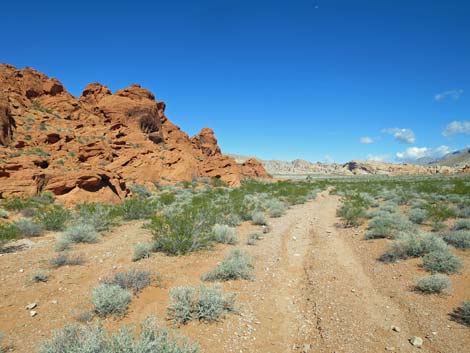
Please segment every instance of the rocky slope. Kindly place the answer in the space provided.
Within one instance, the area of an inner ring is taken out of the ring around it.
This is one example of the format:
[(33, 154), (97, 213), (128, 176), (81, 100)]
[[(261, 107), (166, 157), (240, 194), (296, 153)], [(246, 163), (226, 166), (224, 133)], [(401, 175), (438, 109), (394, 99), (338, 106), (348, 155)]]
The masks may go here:
[[(470, 163), (461, 165), (457, 167), (445, 165), (418, 165), (406, 163), (400, 164), (389, 163), (369, 161), (350, 161), (344, 164), (332, 163), (311, 162), (299, 159), (290, 162), (275, 160), (260, 160), (267, 172), (274, 176), (305, 175), (311, 174), (338, 175), (365, 175), (369, 174), (392, 175), (419, 174), (448, 174), (468, 171)], [(240, 155), (231, 155), (239, 162), (243, 162), (248, 158), (253, 158)]]
[(98, 83), (89, 84), (78, 98), (71, 95), (59, 81), (30, 68), (20, 70), (10, 65), (2, 64), (0, 68), (0, 196), (34, 194), (43, 191), (51, 191), (66, 201), (72, 200), (117, 202), (128, 194), (128, 181), (144, 184), (189, 181), (202, 177), (219, 178), (230, 185), (238, 185), (244, 177), (270, 177), (262, 165), (254, 158), (238, 164), (233, 158), (222, 154), (212, 130), (204, 127), (199, 134), (191, 138), (165, 116), (165, 102), (155, 100), (153, 93), (136, 84), (113, 93), (105, 86)]

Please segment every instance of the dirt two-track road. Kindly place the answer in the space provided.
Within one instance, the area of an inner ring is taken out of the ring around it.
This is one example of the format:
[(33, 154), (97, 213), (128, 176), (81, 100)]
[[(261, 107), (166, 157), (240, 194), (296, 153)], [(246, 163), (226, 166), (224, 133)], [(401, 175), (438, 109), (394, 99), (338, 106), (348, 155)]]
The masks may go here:
[[(363, 228), (345, 229), (341, 227), (335, 214), (339, 199), (325, 191), (313, 201), (291, 208), (284, 217), (270, 220), (271, 232), (253, 246), (246, 245), (247, 235), (260, 229), (256, 226), (244, 224), (238, 228), (240, 242), (237, 246), (246, 250), (254, 257), (255, 279), (251, 281), (231, 281), (223, 284), (224, 292), (238, 292), (238, 313), (213, 324), (194, 322), (176, 329), (201, 345), (201, 351), (211, 353), (229, 352), (266, 353), (310, 352), (326, 353), (409, 352), (470, 353), (470, 329), (450, 320), (448, 314), (455, 307), (470, 296), (469, 256), (462, 252), (458, 254), (465, 262), (465, 268), (461, 274), (451, 276), (453, 291), (448, 295), (430, 296), (417, 293), (411, 289), (416, 278), (426, 274), (418, 266), (419, 260), (406, 261), (395, 264), (384, 264), (376, 260), (386, 246), (387, 240), (363, 241)], [(26, 353), (34, 352), (42, 340), (49, 337), (51, 329), (56, 329), (73, 320), (79, 312), (90, 308), (89, 299), (91, 290), (101, 278), (113, 272), (133, 268), (145, 269), (161, 274), (163, 286), (149, 287), (134, 299), (125, 318), (120, 320), (108, 319), (104, 325), (113, 330), (125, 324), (135, 324), (151, 314), (171, 326), (170, 322), (165, 321), (169, 289), (182, 285), (200, 285), (200, 276), (215, 266), (233, 246), (218, 246), (214, 249), (182, 257), (169, 257), (156, 253), (150, 258), (133, 264), (130, 260), (134, 244), (151, 239), (149, 233), (141, 227), (141, 221), (122, 225), (103, 237), (98, 244), (81, 245), (74, 251), (84, 254), (87, 263), (83, 266), (61, 268), (53, 271), (47, 284), (25, 284), (26, 274), (18, 273), (18, 269), (38, 268), (54, 256), (52, 236), (40, 238), (31, 248), (15, 254), (6, 254), (0, 257), (2, 280), (0, 312), (0, 331), (7, 334), (7, 342), (15, 346), (15, 352)], [(31, 318), (23, 306), (31, 302), (38, 302), (38, 316)], [(419, 336), (424, 340), (421, 348), (413, 347), (408, 340), (413, 336)]]

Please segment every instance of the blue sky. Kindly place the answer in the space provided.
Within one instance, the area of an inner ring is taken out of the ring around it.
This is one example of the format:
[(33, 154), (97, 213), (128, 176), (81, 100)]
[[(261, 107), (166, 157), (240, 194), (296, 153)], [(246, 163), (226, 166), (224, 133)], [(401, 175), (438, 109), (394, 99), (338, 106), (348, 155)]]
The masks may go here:
[(100, 82), (115, 90), (137, 82), (154, 92), (158, 99), (166, 100), (168, 117), (191, 135), (208, 125), (214, 129), (224, 152), (256, 155), (265, 159), (307, 159), (315, 161), (377, 158), (395, 161), (442, 153), (470, 145), (470, 0), (421, 1), (407, 0), (303, 0), (281, 1), (274, 0), (124, 1), (27, 1), (2, 4), (0, 61), (20, 67), (30, 66), (60, 79), (72, 94), (79, 95), (88, 82)]

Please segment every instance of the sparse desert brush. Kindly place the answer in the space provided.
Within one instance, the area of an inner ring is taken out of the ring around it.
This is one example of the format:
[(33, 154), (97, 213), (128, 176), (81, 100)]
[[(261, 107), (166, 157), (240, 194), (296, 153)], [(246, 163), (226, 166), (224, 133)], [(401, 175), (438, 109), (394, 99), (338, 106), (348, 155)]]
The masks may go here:
[(465, 301), (457, 308), (450, 315), (454, 320), (460, 323), (470, 326), (470, 300), (466, 300), (468, 301)]
[(438, 251), (448, 252), (448, 247), (441, 237), (439, 237), (433, 234), (419, 232), (417, 233), (402, 233), (390, 244), (386, 252), (382, 255), (380, 259), (385, 262), (393, 262), (401, 259), (405, 259), (411, 257), (421, 257), (431, 252)]
[(42, 205), (46, 205), (54, 203), (55, 199), (55, 197), (53, 193), (48, 191), (44, 192), (42, 192), (38, 195), (31, 198), (32, 201)]
[(429, 204), (426, 206), (426, 210), (428, 214), (429, 219), (436, 223), (442, 222), (450, 218), (454, 218), (456, 217), (456, 213), (455, 211), (444, 204), (440, 203), (432, 203), (434, 204)]
[(64, 238), (69, 240), (73, 243), (93, 243), (97, 242), (100, 236), (99, 234), (93, 226), (93, 225), (85, 223), (76, 223), (67, 228), (63, 235)]
[(4, 199), (1, 203), (2, 207), (7, 210), (12, 211), (20, 212), (22, 210), (26, 208), (35, 208), (38, 204), (32, 198), (24, 197), (12, 196)]
[(110, 284), (102, 283), (93, 289), (92, 294), (92, 301), (94, 308), (94, 310), (98, 316), (104, 317), (108, 315), (123, 316), (126, 312), (131, 301), (132, 295), (130, 291), (122, 288), (116, 284)]
[(366, 212), (364, 208), (360, 206), (355, 203), (350, 202), (346, 202), (341, 205), (336, 214), (342, 219), (345, 226), (348, 227), (354, 227), (360, 225), (361, 218), (366, 217)]
[(238, 239), (236, 236), (236, 231), (235, 229), (228, 226), (227, 225), (215, 224), (212, 228), (212, 238), (215, 242), (227, 244), (233, 244), (231, 245), (238, 243)]
[(463, 220), (459, 220), (454, 224), (453, 229), (454, 230), (469, 230), (470, 232), (470, 219), (461, 219)]
[(81, 265), (85, 262), (82, 256), (78, 255), (74, 256), (67, 254), (61, 254), (51, 260), (50, 263), (53, 268), (58, 268), (64, 266), (72, 266)]
[(77, 206), (77, 223), (86, 223), (91, 225), (99, 232), (107, 231), (114, 227), (117, 223), (116, 219), (118, 214), (115, 207), (108, 205), (104, 205), (100, 203), (85, 203)]
[(145, 258), (149, 258), (153, 248), (153, 245), (149, 243), (139, 243), (135, 245), (132, 260), (133, 261), (135, 262)]
[(268, 208), (267, 210), (270, 216), (275, 218), (280, 217), (285, 213), (287, 208), (285, 204), (282, 202), (278, 200), (272, 199), (268, 206)]
[[(158, 198), (159, 202), (167, 206), (172, 204), (176, 201), (176, 197), (174, 193), (170, 192), (164, 192), (160, 194)], [(190, 196), (189, 195), (189, 194), (185, 196), (186, 197)]]
[(470, 205), (466, 205), (466, 206), (461, 207), (457, 209), (456, 213), (458, 217), (465, 218), (470, 218)]
[(436, 274), (437, 275), (432, 275), (419, 279), (416, 284), (416, 289), (424, 293), (429, 294), (436, 293), (440, 293), (443, 291), (451, 288), (451, 283), (449, 279), (446, 275)]
[(39, 271), (35, 271), (31, 277), (31, 281), (35, 283), (47, 282), (47, 281), (49, 277), (48, 273), (38, 270)]
[(429, 253), (423, 257), (422, 265), (424, 269), (432, 273), (445, 273), (449, 274), (458, 272), (462, 266), (462, 264), (459, 258), (451, 253), (449, 250), (438, 250)]
[(228, 313), (235, 311), (234, 303), (235, 301), (235, 294), (224, 295), (220, 287), (216, 286), (209, 287), (201, 286), (197, 289), (190, 287), (181, 287), (173, 288), (170, 292), (170, 303), (168, 309), (168, 314), (171, 320), (178, 324), (185, 324), (192, 320), (197, 320), (210, 322), (217, 321)]
[(0, 222), (0, 246), (4, 243), (15, 239), (19, 237), (20, 235), (20, 231), (16, 225), (11, 223), (3, 222), (4, 221)]
[(425, 210), (418, 208), (412, 208), (409, 213), (409, 220), (416, 224), (422, 224), (427, 218), (427, 213)]
[(37, 222), (43, 225), (46, 230), (59, 231), (64, 229), (67, 222), (71, 217), (71, 213), (61, 205), (55, 204), (51, 205), (40, 207), (35, 214), (35, 218)]
[(406, 217), (399, 213), (383, 213), (373, 218), (369, 223), (367, 232), (365, 234), (365, 239), (388, 238), (394, 238), (401, 232), (409, 231), (413, 229), (412, 225)]
[(30, 219), (25, 218), (21, 218), (16, 221), (15, 224), (19, 231), (21, 236), (26, 237), (34, 237), (42, 235), (44, 229), (41, 225)]
[(154, 246), (154, 251), (161, 251), (173, 255), (183, 255), (207, 247), (210, 243), (211, 234), (210, 233), (212, 224), (203, 209), (199, 209), (192, 207), (185, 207), (178, 212), (170, 214), (159, 214), (152, 217), (150, 222), (147, 226), (153, 235), (155, 241)]
[(38, 353), (145, 353), (155, 352), (162, 353), (199, 353), (199, 348), (197, 345), (188, 343), (186, 339), (166, 329), (161, 325), (157, 324), (155, 319), (150, 317), (143, 321), (139, 330), (139, 335), (134, 335), (132, 331), (129, 327), (125, 327), (112, 334), (106, 332), (104, 328), (98, 324), (92, 324), (83, 326), (77, 324), (65, 326), (62, 331), (55, 331), (52, 336), (52, 339), (43, 343)]
[(129, 186), (129, 190), (133, 193), (132, 194), (137, 196), (141, 198), (147, 198), (151, 196), (152, 196), (152, 194), (145, 185), (135, 183), (134, 185)]
[(149, 271), (146, 271), (133, 269), (126, 272), (120, 272), (116, 273), (112, 276), (103, 280), (103, 283), (113, 285), (117, 285), (123, 289), (130, 290), (135, 294), (140, 292), (144, 289), (151, 284), (151, 275)]
[(248, 235), (247, 241), (247, 245), (255, 245), (256, 241), (262, 239), (262, 235), (263, 234), (256, 232)]
[(5, 219), (7, 219), (9, 216), (8, 212), (5, 210), (0, 208), (0, 218)]
[(238, 249), (232, 249), (220, 264), (216, 268), (202, 276), (202, 280), (207, 281), (224, 281), (240, 279), (244, 279), (248, 280), (253, 278), (253, 267), (252, 260), (249, 254), (245, 251)]
[(254, 211), (251, 215), (251, 219), (253, 224), (258, 225), (267, 225), (267, 221), (266, 217), (264, 213), (260, 211)]
[(156, 202), (149, 199), (144, 199), (137, 197), (132, 197), (130, 198), (126, 198), (118, 207), (118, 208), (123, 219), (127, 220), (131, 220), (142, 219), (147, 218), (154, 214), (158, 207)]
[(449, 232), (444, 235), (444, 240), (449, 244), (457, 248), (462, 249), (470, 249), (470, 230), (460, 230), (456, 231), (453, 231)]

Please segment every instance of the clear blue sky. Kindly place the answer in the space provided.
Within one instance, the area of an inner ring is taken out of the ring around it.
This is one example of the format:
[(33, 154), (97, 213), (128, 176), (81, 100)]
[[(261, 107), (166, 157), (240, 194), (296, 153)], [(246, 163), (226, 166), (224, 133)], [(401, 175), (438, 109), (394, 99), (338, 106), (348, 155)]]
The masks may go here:
[[(387, 158), (391, 160), (413, 158), (465, 147), (470, 143), (470, 0), (368, 0), (302, 0), (280, 1), (275, 0), (123, 1), (26, 1), (2, 2), (0, 62), (10, 63), (18, 67), (31, 66), (61, 80), (72, 94), (79, 95), (87, 83), (99, 81), (114, 90), (138, 83), (152, 90), (158, 98), (166, 101), (168, 117), (191, 135), (206, 125), (214, 129), (224, 152), (256, 155), (262, 158), (346, 161), (350, 159)], [(444, 128), (453, 121), (457, 122), (452, 125), (443, 137)]]

